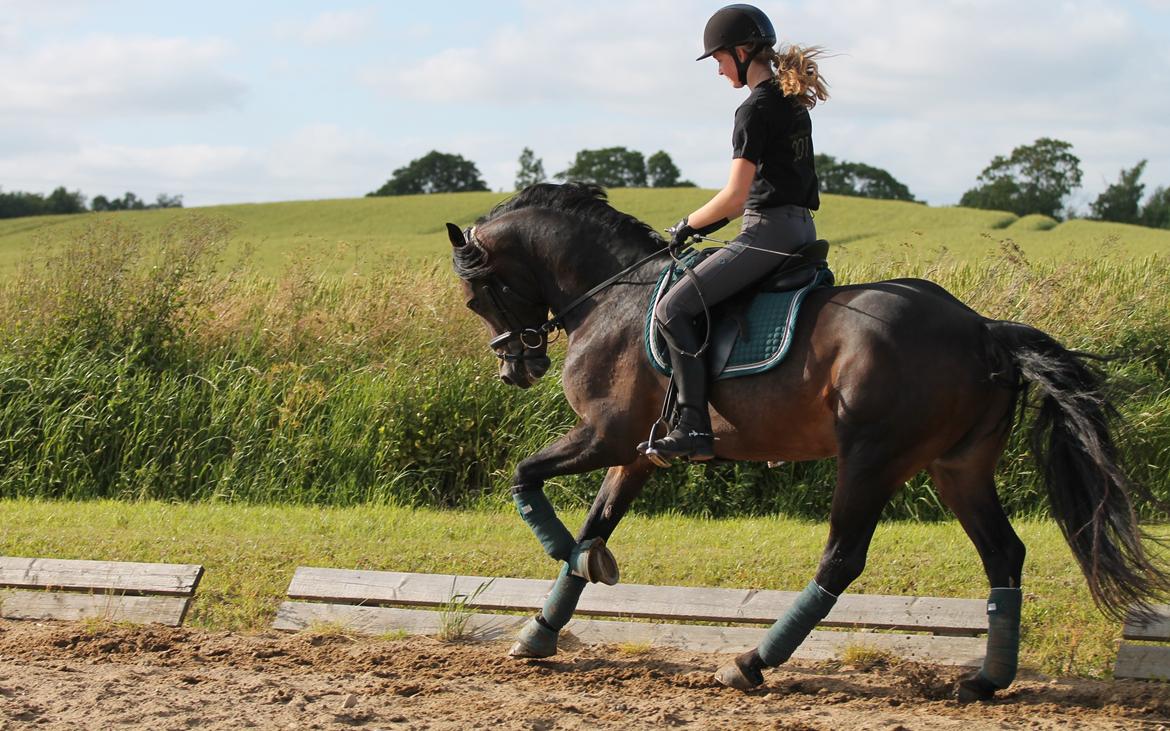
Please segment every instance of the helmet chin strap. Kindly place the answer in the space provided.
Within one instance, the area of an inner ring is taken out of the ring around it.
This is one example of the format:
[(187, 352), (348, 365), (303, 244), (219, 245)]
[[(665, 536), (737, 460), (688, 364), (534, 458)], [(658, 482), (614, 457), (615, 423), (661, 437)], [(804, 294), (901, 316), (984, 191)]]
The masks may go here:
[(747, 53), (745, 60), (741, 61), (738, 54), (737, 49), (731, 49), (740, 82), (744, 86), (748, 86), (748, 70), (753, 60), (761, 49), (757, 46)]

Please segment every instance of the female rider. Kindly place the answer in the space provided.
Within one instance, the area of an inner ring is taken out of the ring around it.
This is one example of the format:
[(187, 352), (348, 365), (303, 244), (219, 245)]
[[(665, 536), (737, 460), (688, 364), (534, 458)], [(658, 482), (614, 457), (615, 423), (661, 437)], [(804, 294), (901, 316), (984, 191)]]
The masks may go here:
[(680, 251), (694, 235), (707, 235), (743, 214), (742, 230), (733, 242), (694, 267), (694, 277), (683, 277), (660, 301), (654, 313), (665, 336), (678, 389), (679, 420), (676, 427), (664, 437), (639, 446), (668, 460), (680, 458), (701, 461), (715, 457), (707, 400), (708, 373), (695, 318), (707, 308), (727, 298), (776, 268), (779, 257), (775, 252), (788, 253), (817, 239), (811, 212), (819, 207), (818, 182), (814, 166), (809, 109), (828, 98), (825, 81), (818, 73), (819, 48), (788, 47), (779, 53), (774, 49), (778, 37), (765, 13), (750, 5), (738, 4), (722, 8), (709, 19), (704, 32), (704, 53), (698, 60), (714, 56), (720, 73), (736, 88), (749, 87), (749, 97), (736, 111), (732, 139), (732, 162), (728, 183), (710, 201), (680, 221), (672, 231), (671, 251)]

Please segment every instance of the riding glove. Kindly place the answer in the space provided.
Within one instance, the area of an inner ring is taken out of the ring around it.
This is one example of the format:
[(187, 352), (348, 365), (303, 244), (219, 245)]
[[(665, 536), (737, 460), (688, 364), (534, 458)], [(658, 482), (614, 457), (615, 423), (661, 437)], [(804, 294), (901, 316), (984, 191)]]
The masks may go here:
[(721, 228), (729, 223), (729, 219), (723, 218), (698, 229), (691, 227), (688, 222), (688, 218), (684, 217), (678, 224), (668, 230), (672, 235), (670, 249), (672, 253), (677, 254), (686, 248), (690, 239), (695, 236), (706, 236)]
[(667, 230), (673, 236), (669, 246), (671, 254), (676, 256), (688, 246), (690, 239), (698, 232), (689, 226), (686, 216), (673, 227)]

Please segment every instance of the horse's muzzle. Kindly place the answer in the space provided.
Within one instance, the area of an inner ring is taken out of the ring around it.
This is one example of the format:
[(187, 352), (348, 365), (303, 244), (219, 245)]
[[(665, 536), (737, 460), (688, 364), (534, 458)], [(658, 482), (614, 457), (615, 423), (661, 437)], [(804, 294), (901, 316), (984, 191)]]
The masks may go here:
[(502, 382), (508, 385), (526, 389), (530, 387), (548, 371), (551, 365), (551, 361), (547, 355), (534, 356), (530, 355), (520, 360), (512, 361), (503, 361), (500, 367), (499, 376)]

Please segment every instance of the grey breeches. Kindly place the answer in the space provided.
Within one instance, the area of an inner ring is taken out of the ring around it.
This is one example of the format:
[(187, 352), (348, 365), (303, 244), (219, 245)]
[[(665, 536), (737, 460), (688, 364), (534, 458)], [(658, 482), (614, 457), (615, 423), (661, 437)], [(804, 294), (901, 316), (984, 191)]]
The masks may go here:
[(657, 319), (668, 332), (683, 318), (688, 323), (703, 312), (703, 303), (709, 308), (733, 295), (776, 268), (784, 257), (772, 252), (791, 253), (801, 246), (817, 241), (815, 226), (809, 210), (795, 205), (758, 210), (749, 210), (744, 213), (741, 231), (734, 241), (702, 261), (694, 269), (701, 291), (701, 299), (693, 278), (685, 276), (661, 299), (655, 311)]

